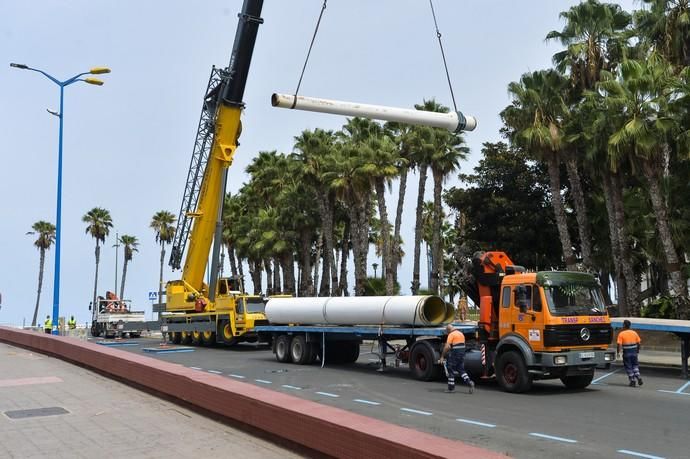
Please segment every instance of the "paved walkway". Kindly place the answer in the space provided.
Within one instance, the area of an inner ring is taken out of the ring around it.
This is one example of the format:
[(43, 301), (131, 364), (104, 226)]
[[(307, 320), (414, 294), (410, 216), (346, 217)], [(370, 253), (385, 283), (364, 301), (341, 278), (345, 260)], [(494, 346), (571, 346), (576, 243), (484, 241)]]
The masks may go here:
[[(300, 457), (294, 453), (274, 444), (197, 414), (179, 406), (60, 360), (0, 343), (0, 457), (5, 458), (121, 458), (222, 457), (241, 455), (243, 459)], [(64, 413), (47, 415), (51, 411)]]

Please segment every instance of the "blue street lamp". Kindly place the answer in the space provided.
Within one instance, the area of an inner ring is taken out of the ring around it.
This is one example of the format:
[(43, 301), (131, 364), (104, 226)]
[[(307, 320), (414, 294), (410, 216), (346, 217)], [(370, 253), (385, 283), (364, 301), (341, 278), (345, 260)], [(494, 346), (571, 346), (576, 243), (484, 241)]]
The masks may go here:
[(59, 316), (59, 297), (60, 275), (60, 246), (61, 224), (61, 203), (62, 181), (62, 154), (64, 110), (63, 104), (64, 98), (64, 88), (69, 85), (79, 81), (100, 86), (104, 82), (96, 78), (81, 78), (82, 76), (92, 74), (101, 74), (110, 73), (110, 69), (105, 67), (96, 67), (91, 69), (87, 72), (80, 73), (64, 81), (60, 81), (47, 73), (41, 70), (29, 67), (23, 64), (10, 63), (10, 66), (14, 68), (34, 71), (40, 73), (56, 84), (60, 87), (60, 106), (58, 114), (49, 110), (49, 112), (59, 117), (59, 135), (58, 158), (57, 191), (56, 227), (55, 250), (55, 263), (54, 282), (52, 322), (53, 322), (52, 334), (57, 335), (59, 332), (58, 326)]

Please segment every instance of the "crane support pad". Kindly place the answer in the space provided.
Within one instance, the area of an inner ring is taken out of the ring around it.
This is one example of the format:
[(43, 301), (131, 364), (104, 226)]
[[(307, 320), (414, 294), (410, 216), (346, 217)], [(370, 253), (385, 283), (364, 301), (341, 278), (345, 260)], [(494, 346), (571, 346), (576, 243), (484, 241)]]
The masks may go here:
[(504, 455), (460, 442), (436, 436), (311, 401), (230, 379), (223, 376), (195, 370), (157, 359), (70, 338), (4, 327), (0, 327), (0, 341), (50, 355), (135, 385), (152, 392), (185, 402), (201, 410), (267, 433), (285, 441), (334, 457), (421, 458), (481, 457), (486, 458), (506, 458)]

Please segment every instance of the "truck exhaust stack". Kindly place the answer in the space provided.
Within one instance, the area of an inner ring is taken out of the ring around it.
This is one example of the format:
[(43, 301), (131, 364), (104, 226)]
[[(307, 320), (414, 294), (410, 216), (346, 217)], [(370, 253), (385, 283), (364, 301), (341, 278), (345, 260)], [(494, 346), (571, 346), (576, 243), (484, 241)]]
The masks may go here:
[(475, 117), (458, 112), (441, 113), (412, 109), (373, 105), (325, 99), (274, 93), (271, 98), (272, 106), (276, 107), (349, 116), (357, 116), (372, 119), (397, 122), (416, 125), (421, 125), (446, 129), (453, 132), (472, 131), (476, 128), (477, 124)]

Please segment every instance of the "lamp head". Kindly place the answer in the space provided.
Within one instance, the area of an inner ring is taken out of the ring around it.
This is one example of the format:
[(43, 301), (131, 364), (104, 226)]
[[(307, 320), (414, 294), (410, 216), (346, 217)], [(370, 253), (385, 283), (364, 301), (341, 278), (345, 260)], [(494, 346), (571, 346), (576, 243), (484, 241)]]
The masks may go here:
[(101, 86), (105, 83), (101, 80), (94, 78), (86, 78), (82, 81), (84, 81), (89, 84)]
[(95, 68), (91, 68), (89, 72), (91, 74), (101, 74), (110, 73), (111, 71), (109, 68), (105, 67), (93, 67)]
[(24, 64), (10, 63), (10, 66), (15, 68), (22, 69), (28, 69), (28, 66)]

